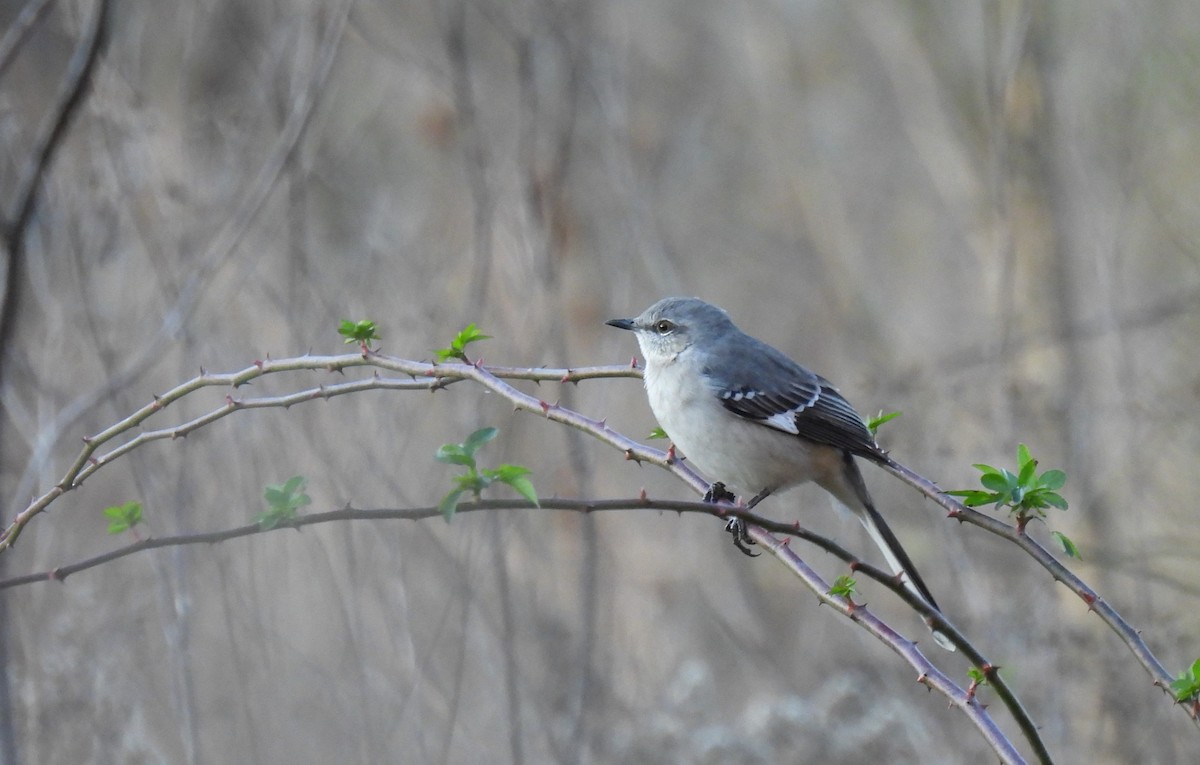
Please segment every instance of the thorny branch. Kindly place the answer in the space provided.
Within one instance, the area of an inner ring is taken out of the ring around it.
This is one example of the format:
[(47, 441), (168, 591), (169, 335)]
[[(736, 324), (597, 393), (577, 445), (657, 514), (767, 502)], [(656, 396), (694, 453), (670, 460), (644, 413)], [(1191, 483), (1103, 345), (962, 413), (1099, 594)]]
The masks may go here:
[[(0, 535), (0, 554), (12, 546), (23, 529), (53, 502), (114, 460), (151, 441), (177, 438), (241, 410), (284, 407), (369, 390), (435, 390), (470, 379), (507, 399), (517, 408), (578, 429), (623, 452), (627, 459), (654, 464), (670, 471), (696, 491), (703, 492), (708, 484), (670, 450), (664, 452), (641, 444), (609, 428), (606, 423), (516, 389), (506, 381), (552, 381), (570, 384), (589, 379), (640, 378), (641, 371), (631, 366), (606, 366), (571, 369), (488, 367), (470, 363), (432, 364), (369, 352), (260, 361), (234, 373), (202, 374), (164, 393), (119, 422), (84, 439), (84, 447), (60, 480), (20, 512)], [(1031, 719), (991, 664), (945, 618), (908, 593), (891, 575), (867, 565), (833, 542), (799, 527), (762, 518), (739, 506), (669, 503), (642, 498), (635, 500), (544, 500), (546, 508), (585, 511), (656, 507), (726, 516), (736, 515), (750, 521), (752, 536), (793, 570), (822, 599), (876, 635), (921, 671), (922, 681), (944, 693), (968, 715), (1006, 762), (1022, 761), (986, 716), (970, 694), (944, 679), (909, 641), (894, 632), (859, 605), (829, 594), (829, 588), (773, 533), (799, 537), (818, 545), (892, 591), (954, 642), (982, 670), (1012, 713), (1042, 763), (1051, 761)], [(1024, 532), (965, 506), (940, 491), (936, 485), (894, 461), (885, 468), (945, 508), (951, 517), (983, 528), (1021, 546), (1056, 578), (1077, 593), (1129, 646), (1160, 687), (1167, 688), (1172, 679), (1131, 626), (1104, 600)], [(0, 589), (65, 576), (146, 549), (181, 544), (211, 543), (259, 532), (257, 525), (217, 532), (144, 540), (90, 560), (0, 582)], [(308, 388), (280, 396), (237, 397), (238, 388), (264, 375), (306, 371), (340, 372), (359, 367), (374, 369), (372, 376)], [(228, 387), (224, 404), (186, 422), (142, 432), (120, 441), (174, 402), (203, 388)], [(294, 526), (367, 517), (429, 517), (437, 508), (369, 511), (347, 508), (329, 513), (308, 515), (289, 524)], [(528, 507), (528, 503), (489, 502), (460, 504), (460, 510)]]

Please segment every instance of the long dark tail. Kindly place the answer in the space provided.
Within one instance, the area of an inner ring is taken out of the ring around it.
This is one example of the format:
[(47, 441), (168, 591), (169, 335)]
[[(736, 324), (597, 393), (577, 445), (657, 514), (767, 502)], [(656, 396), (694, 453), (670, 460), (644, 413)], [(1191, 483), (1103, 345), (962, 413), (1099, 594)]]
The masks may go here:
[[(904, 576), (906, 586), (936, 610), (941, 610), (898, 539), (874, 505), (853, 455), (846, 451), (843, 455), (844, 463), (844, 474), (855, 494), (863, 511), (858, 516), (871, 537), (883, 553), (892, 569)], [(936, 631), (934, 635), (938, 643), (950, 650), (955, 650), (945, 637)]]

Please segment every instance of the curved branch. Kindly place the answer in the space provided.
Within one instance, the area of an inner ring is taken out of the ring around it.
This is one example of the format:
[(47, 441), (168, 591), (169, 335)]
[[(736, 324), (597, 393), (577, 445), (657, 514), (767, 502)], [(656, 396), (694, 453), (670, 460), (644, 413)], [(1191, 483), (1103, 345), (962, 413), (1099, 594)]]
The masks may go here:
[[(1096, 613), (1119, 637), (1151, 676), (1153, 683), (1174, 700), (1169, 686), (1174, 679), (1149, 648), (1138, 631), (1092, 588), (1060, 562), (1045, 548), (1021, 529), (998, 520), (966, 506), (943, 492), (935, 483), (890, 458), (882, 467), (914, 488), (947, 511), (948, 517), (976, 526), (1017, 545), (1049, 572), (1053, 578), (1066, 586), (1083, 600), (1089, 610)], [(1200, 717), (1192, 716), (1184, 706), (1178, 705), (1187, 713), (1195, 725), (1200, 729)]]
[[(798, 575), (820, 599), (862, 626), (902, 656), (919, 671), (918, 681), (945, 694), (953, 706), (964, 710), (1005, 762), (1024, 763), (972, 694), (958, 687), (921, 654), (914, 641), (908, 640), (865, 609), (863, 605), (829, 594), (829, 586), (788, 548), (787, 541), (778, 539), (763, 528), (805, 539), (850, 564), (852, 569), (866, 575), (915, 606), (923, 606), (928, 616), (937, 614), (908, 592), (896, 577), (861, 561), (831, 539), (791, 525), (771, 521), (739, 508), (697, 501), (657, 500), (644, 497), (600, 500), (550, 498), (541, 500), (538, 506), (525, 500), (484, 500), (459, 504), (455, 514), (488, 510), (559, 510), (586, 513), (625, 510), (648, 510), (703, 514), (723, 518), (734, 514), (753, 523), (749, 533)], [(41, 582), (63, 582), (68, 576), (148, 550), (188, 545), (213, 544), (269, 532), (258, 524), (251, 524), (217, 531), (143, 538), (124, 546), (87, 559), (48, 570), (0, 580), (0, 590)], [(358, 520), (420, 520), (441, 516), (436, 506), (396, 509), (361, 509), (348, 506), (337, 510), (301, 515), (275, 528), (299, 529), (311, 525)], [(1001, 694), (1044, 764), (1051, 762), (1030, 719), (1021, 707)], [(983, 669), (990, 667), (960, 633), (943, 620), (938, 626)], [(994, 683), (999, 694), (1001, 685)]]
[[(462, 379), (474, 379), (501, 393), (525, 410), (561, 411), (550, 417), (584, 429), (603, 428), (603, 424), (578, 415), (564, 416), (565, 410), (523, 393), (501, 382), (501, 378), (533, 381), (578, 382), (582, 380), (640, 376), (640, 371), (626, 366), (589, 367), (569, 369), (493, 367), (489, 372), (469, 363), (430, 364), (370, 352), (329, 356), (308, 356), (278, 360), (259, 361), (239, 371), (212, 375), (202, 370), (200, 375), (158, 396), (132, 414), (96, 434), (84, 437), (84, 447), (63, 476), (52, 488), (34, 499), (0, 534), (0, 555), (13, 545), (27, 524), (66, 492), (76, 488), (95, 471), (130, 450), (155, 439), (179, 437), (241, 409), (281, 407), (367, 389), (408, 388), (438, 389)], [(301, 371), (342, 372), (354, 367), (373, 367), (409, 376), (409, 382), (376, 377), (371, 380), (313, 388), (288, 396), (258, 399), (235, 399), (228, 394), (225, 405), (182, 425), (142, 434), (109, 452), (94, 456), (101, 446), (140, 425), (176, 401), (203, 388), (224, 387), (236, 389), (264, 375)], [(667, 466), (667, 455), (622, 437), (620, 442), (630, 459), (642, 459)], [(704, 482), (680, 464), (681, 475), (690, 475), (699, 487)]]

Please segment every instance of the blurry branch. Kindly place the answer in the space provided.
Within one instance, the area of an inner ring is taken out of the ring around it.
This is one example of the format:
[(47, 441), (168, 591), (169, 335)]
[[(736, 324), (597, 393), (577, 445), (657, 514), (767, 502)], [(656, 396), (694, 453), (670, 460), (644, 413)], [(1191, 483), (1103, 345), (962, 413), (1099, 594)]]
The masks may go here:
[[(31, 221), (41, 183), (88, 89), (95, 64), (106, 43), (110, 11), (110, 0), (97, 0), (83, 36), (75, 47), (53, 101), (35, 135), (33, 147), (19, 174), (15, 188), (12, 209), (0, 212), (0, 237), (6, 262), (0, 314), (0, 350), (7, 348), (14, 329), (17, 308), (18, 282), (22, 279), (25, 233)], [(0, 47), (9, 46), (0, 58), (0, 72), (25, 32), (20, 28), (23, 23), (31, 25), (42, 10), (32, 4), (25, 7), (11, 30), (0, 42)]]
[[(19, 175), (14, 194), (15, 202), (12, 211), (1, 221), (4, 243), (11, 259), (17, 249), (31, 218), (41, 180), (48, 169), (87, 91), (95, 65), (106, 43), (111, 0), (97, 0), (91, 18), (72, 54), (51, 106), (35, 135), (34, 146)], [(18, 20), (18, 25), (23, 21), (33, 22), (37, 8), (29, 19), (24, 19), (28, 6)], [(6, 35), (2, 43), (8, 44), (10, 35)], [(12, 39), (14, 47), (18, 39)]]
[[(34, 491), (34, 482), (62, 433), (72, 427), (99, 402), (109, 397), (112, 391), (125, 387), (161, 356), (162, 346), (179, 332), (199, 303), (205, 289), (212, 284), (212, 276), (232, 258), (238, 245), (272, 193), (311, 120), (317, 101), (332, 66), (352, 0), (343, 0), (333, 11), (306, 87), (296, 98), (278, 137), (248, 187), (198, 259), (197, 264), (153, 337), (139, 343), (139, 352), (120, 369), (108, 376), (104, 383), (79, 396), (57, 413), (51, 422), (41, 427), (31, 455), (14, 492), (14, 496), (23, 497)], [(4, 314), (0, 314), (0, 348), (7, 328), (11, 323), (7, 312), (15, 310), (12, 299), (5, 298)], [(14, 256), (10, 250), (8, 290), (11, 297), (16, 279), (12, 266)], [(0, 537), (0, 552), (5, 545)]]
[(492, 225), (494, 204), (489, 187), (487, 170), (489, 163), (479, 123), (479, 118), (471, 83), (467, 41), (467, 12), (468, 0), (451, 0), (447, 16), (443, 23), (443, 41), (451, 72), (455, 109), (465, 170), (467, 175), (473, 204), (472, 237), (474, 262), (471, 280), (465, 304), (481, 309), (486, 302), (492, 264)]
[(18, 46), (22, 43), (34, 24), (49, 7), (49, 0), (29, 0), (0, 39), (0, 77), (2, 77), (13, 59)]

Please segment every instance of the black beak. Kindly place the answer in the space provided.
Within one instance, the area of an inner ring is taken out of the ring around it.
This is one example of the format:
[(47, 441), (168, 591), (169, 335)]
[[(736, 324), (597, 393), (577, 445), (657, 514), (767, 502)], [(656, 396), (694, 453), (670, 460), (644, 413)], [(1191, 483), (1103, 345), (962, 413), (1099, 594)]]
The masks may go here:
[(612, 319), (605, 322), (607, 325), (626, 330), (634, 330), (635, 324), (633, 319)]

